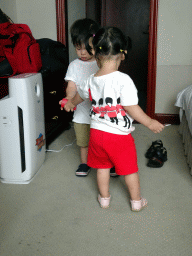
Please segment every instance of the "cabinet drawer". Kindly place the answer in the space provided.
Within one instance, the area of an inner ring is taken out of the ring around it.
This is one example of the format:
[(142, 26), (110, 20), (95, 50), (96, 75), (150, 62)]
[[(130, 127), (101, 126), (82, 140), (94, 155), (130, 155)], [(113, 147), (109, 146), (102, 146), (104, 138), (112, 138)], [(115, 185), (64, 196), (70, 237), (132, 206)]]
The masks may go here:
[(66, 120), (66, 115), (68, 120), (69, 118), (69, 113), (68, 113), (63, 110), (63, 111), (59, 109), (56, 113), (56, 111), (53, 113), (54, 112), (50, 113), (48, 114), (50, 115), (45, 115), (45, 121), (48, 122), (56, 122), (54, 123), (59, 122), (64, 122), (65, 118)]
[(59, 77), (58, 77), (56, 73), (55, 76), (52, 76), (44, 78), (43, 81), (44, 92), (52, 91), (57, 90), (63, 90), (64, 92), (64, 86), (65, 82), (64, 79), (64, 75)]
[(54, 90), (44, 91), (44, 97), (46, 100), (46, 97), (51, 97), (49, 96), (56, 97), (57, 97), (61, 99), (64, 97), (64, 91), (61, 89), (52, 89)]
[(60, 102), (61, 98), (58, 94), (45, 94), (44, 97), (44, 107), (45, 117), (50, 116), (48, 117), (55, 115), (53, 116), (58, 115), (58, 114), (61, 110), (60, 109), (59, 100)]

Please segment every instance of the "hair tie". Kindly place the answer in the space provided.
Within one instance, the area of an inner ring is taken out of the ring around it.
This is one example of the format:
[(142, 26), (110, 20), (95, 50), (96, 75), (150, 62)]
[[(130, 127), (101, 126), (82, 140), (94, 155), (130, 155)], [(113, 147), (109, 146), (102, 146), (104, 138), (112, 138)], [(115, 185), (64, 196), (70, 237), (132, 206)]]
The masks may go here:
[(102, 47), (99, 47), (99, 49), (102, 49)]
[(120, 52), (124, 52), (124, 50), (120, 49)]
[(93, 34), (93, 37), (95, 37), (95, 34)]

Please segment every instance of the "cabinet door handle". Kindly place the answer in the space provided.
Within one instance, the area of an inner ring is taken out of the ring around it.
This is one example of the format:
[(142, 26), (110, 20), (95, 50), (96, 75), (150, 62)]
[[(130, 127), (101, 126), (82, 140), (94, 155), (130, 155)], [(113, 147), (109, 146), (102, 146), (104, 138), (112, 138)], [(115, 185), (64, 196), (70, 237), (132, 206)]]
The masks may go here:
[(48, 93), (53, 94), (54, 94), (55, 96), (56, 92), (57, 91), (51, 91)]
[(52, 117), (53, 120), (57, 120), (58, 118), (58, 116), (56, 116)]

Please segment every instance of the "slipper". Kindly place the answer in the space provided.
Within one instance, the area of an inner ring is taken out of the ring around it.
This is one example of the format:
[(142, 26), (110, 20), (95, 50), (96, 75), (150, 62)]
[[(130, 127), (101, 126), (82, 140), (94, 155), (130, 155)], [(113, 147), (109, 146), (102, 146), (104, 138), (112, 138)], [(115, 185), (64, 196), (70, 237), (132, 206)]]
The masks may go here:
[(142, 199), (138, 201), (134, 200), (130, 200), (131, 204), (131, 210), (135, 212), (139, 212), (140, 211), (147, 206), (148, 202), (145, 198), (140, 198)]
[(98, 200), (100, 204), (101, 207), (104, 208), (108, 208), (110, 203), (111, 196), (110, 194), (110, 197), (106, 198), (102, 198), (99, 193), (98, 197)]
[(163, 144), (161, 140), (157, 140), (153, 142), (152, 141), (152, 145), (150, 147), (147, 151), (145, 155), (145, 157), (149, 159), (153, 157), (154, 156), (156, 152), (156, 148), (159, 147), (163, 147)]
[(163, 147), (158, 147), (157, 146), (156, 151), (154, 155), (150, 160), (149, 158), (149, 162), (147, 164), (148, 167), (157, 168), (159, 168), (163, 166), (165, 161), (167, 161), (167, 150)]

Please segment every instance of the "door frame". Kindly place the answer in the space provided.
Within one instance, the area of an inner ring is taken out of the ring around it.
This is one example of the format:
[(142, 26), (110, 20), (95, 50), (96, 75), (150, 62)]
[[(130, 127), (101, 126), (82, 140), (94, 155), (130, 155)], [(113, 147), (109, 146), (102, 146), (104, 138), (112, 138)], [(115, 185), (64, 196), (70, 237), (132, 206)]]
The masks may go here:
[(155, 109), (156, 89), (156, 85), (157, 65), (157, 35), (158, 15), (158, 1), (160, 0), (151, 0), (150, 5), (150, 9), (149, 30), (149, 36), (148, 57), (148, 67), (147, 88), (147, 100), (146, 113), (152, 118), (156, 117), (155, 116)]
[[(148, 67), (147, 90), (147, 102), (146, 113), (152, 118), (156, 117), (155, 116), (155, 108), (156, 86), (156, 81), (157, 59), (157, 35), (158, 13), (158, 1), (160, 0), (151, 0), (150, 3), (150, 9), (149, 32), (149, 36), (148, 59)], [(68, 40), (67, 17), (67, 0), (56, 0), (56, 8), (57, 30), (57, 40), (68, 46)], [(106, 24), (105, 23), (104, 20), (106, 20), (106, 17), (101, 17), (102, 19), (102, 25)], [(105, 0), (102, 0), (103, 7), (105, 8)]]
[(57, 35), (57, 41), (61, 42), (62, 43), (67, 47), (68, 47), (68, 25), (67, 8), (67, 0), (57, 0), (55, 1), (56, 7), (56, 17)]

